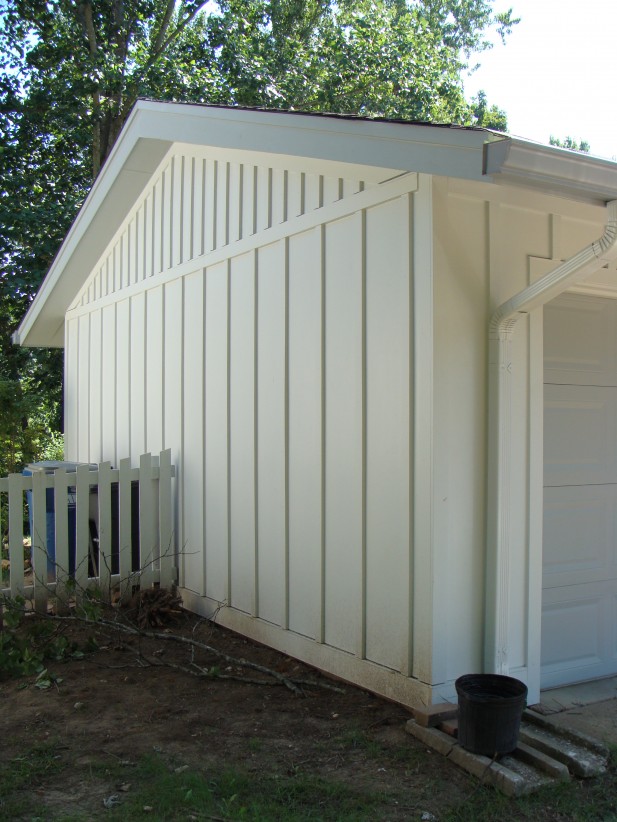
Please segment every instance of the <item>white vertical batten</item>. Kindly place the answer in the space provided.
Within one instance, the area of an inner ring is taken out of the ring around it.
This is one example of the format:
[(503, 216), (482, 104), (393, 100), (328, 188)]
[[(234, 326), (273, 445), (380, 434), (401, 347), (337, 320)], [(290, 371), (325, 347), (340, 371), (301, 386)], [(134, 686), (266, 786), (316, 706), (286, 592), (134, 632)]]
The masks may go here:
[(146, 403), (145, 414), (147, 452), (161, 451), (163, 428), (163, 342), (161, 333), (164, 313), (163, 285), (158, 285), (146, 291), (146, 319), (145, 326), (146, 348)]
[(413, 475), (413, 550), (412, 572), (413, 622), (412, 630), (413, 658), (412, 675), (421, 681), (431, 684), (433, 676), (434, 581), (433, 466), (433, 214), (432, 176), (418, 175), (418, 191), (414, 194), (413, 217), (413, 332), (413, 440), (412, 453)]
[(199, 227), (199, 218), (197, 218), (197, 206), (199, 195), (201, 178), (197, 176), (196, 159), (194, 156), (190, 158), (190, 169), (189, 173), (191, 182), (190, 189), (189, 214), (189, 245), (188, 258), (192, 259), (197, 256), (195, 236), (196, 227)]
[(204, 548), (206, 567), (206, 595), (217, 602), (222, 603), (228, 600), (229, 547), (228, 484), (228, 312), (228, 262), (222, 262), (205, 270), (205, 295), (204, 414), (204, 437), (205, 445), (204, 478)]
[(414, 498), (415, 486), (414, 463), (415, 454), (414, 425), (415, 348), (414, 343), (414, 291), (413, 287), (414, 277), (414, 191), (404, 195), (407, 233), (404, 239), (406, 260), (405, 269), (409, 281), (407, 311), (408, 333), (408, 357), (409, 369), (408, 398), (409, 406), (408, 439), (409, 448), (407, 456), (409, 477), (408, 500), (409, 519), (407, 536), (408, 544), (406, 583), (408, 604), (406, 614), (406, 630), (407, 634), (400, 672), (411, 678), (413, 671), (414, 642), (413, 644), (414, 586), (413, 560), (414, 550)]
[[(361, 355), (361, 555), (360, 596), (361, 618), (357, 655), (360, 659), (365, 659), (367, 650), (367, 403), (367, 285), (367, 223), (366, 208), (357, 213), (359, 242), (360, 246), (360, 267)], [(336, 192), (340, 198), (341, 190)]]
[(363, 515), (362, 510), (363, 459), (362, 446), (362, 299), (361, 216), (357, 212), (327, 225), (325, 254), (326, 274), (326, 521), (325, 593), (326, 607), (325, 641), (356, 655), (362, 654), (362, 538)]
[(132, 356), (129, 355), (130, 347), (130, 300), (124, 299), (117, 303), (116, 320), (116, 332), (117, 336), (116, 357), (117, 378), (116, 383), (116, 455), (115, 466), (126, 455), (130, 454), (130, 425), (124, 421), (130, 420), (130, 401), (131, 367)]
[(226, 244), (237, 242), (240, 236), (240, 212), (241, 190), (241, 166), (236, 162), (229, 162), (227, 165), (227, 194), (226, 217)]
[(218, 220), (218, 181), (219, 175), (218, 168), (219, 164), (217, 160), (208, 161), (208, 176), (207, 180), (208, 190), (208, 195), (206, 211), (204, 219), (208, 221), (210, 228), (206, 246), (207, 250), (215, 250), (217, 246)]
[[(287, 630), (289, 626), (290, 594), (290, 524), (289, 501), (290, 497), (289, 482), (289, 469), (290, 457), (289, 453), (290, 433), (289, 413), (290, 391), (289, 368), (290, 347), (289, 342), (289, 260), (290, 256), (289, 243), (289, 238), (285, 238), (283, 242), (284, 246), (284, 327), (283, 331), (284, 339), (284, 361), (283, 366), (284, 400), (284, 437), (283, 441), (284, 475), (283, 489), (284, 501), (284, 582), (282, 627)], [(287, 184), (285, 197), (287, 200)], [(284, 181), (287, 183), (287, 176)]]
[(121, 280), (121, 287), (125, 287), (130, 284), (129, 277), (129, 242), (128, 225), (121, 237), (121, 269), (122, 273)]
[(194, 225), (193, 221), (195, 178), (194, 171), (194, 158), (183, 154), (182, 159), (182, 246), (181, 261), (185, 262), (193, 258), (193, 233)]
[(154, 188), (145, 199), (143, 204), (144, 220), (144, 236), (143, 251), (144, 257), (143, 262), (144, 278), (148, 278), (157, 272), (154, 265), (154, 248), (156, 240), (155, 210), (154, 207)]
[(88, 423), (89, 428), (87, 461), (101, 461), (102, 435), (101, 417), (102, 409), (101, 389), (102, 357), (102, 324), (101, 309), (95, 309), (92, 313), (90, 321), (90, 334), (88, 350), (89, 358), (89, 379), (88, 384), (90, 401)]
[(126, 230), (127, 244), (127, 285), (130, 286), (136, 281), (135, 274), (135, 254), (134, 250), (135, 246), (135, 216), (134, 214), (128, 223)]
[(259, 526), (260, 522), (259, 499), (259, 459), (260, 455), (259, 434), (259, 380), (260, 376), (259, 359), (259, 306), (260, 302), (259, 287), (259, 254), (262, 249), (255, 249), (251, 256), (253, 268), (252, 273), (252, 289), (253, 301), (252, 334), (253, 398), (252, 408), (253, 412), (253, 490), (254, 534), (253, 545), (254, 549), (253, 560), (254, 573), (253, 578), (253, 597), (252, 616), (258, 616), (260, 612), (259, 584), (260, 580), (259, 555), (260, 549)]
[(230, 241), (230, 209), (231, 205), (230, 201), (231, 197), (231, 184), (232, 180), (231, 169), (231, 163), (227, 162), (225, 165), (225, 185), (224, 189), (225, 193), (225, 197), (223, 209), (224, 221), (224, 230), (223, 235), (224, 245), (228, 245)]
[(255, 367), (255, 252), (251, 251), (231, 261), (230, 272), (231, 287), (230, 300), (230, 400), (229, 404), (230, 424), (230, 478), (232, 599), (230, 605), (255, 616), (256, 603), (255, 598), (256, 589), (255, 574), (256, 555), (255, 536)]
[(542, 306), (613, 259), (617, 258), (617, 200), (607, 203), (607, 219), (605, 231), (601, 238), (584, 247), (581, 251), (499, 306), (492, 315), (489, 325), (489, 428), (486, 573), (485, 656), (485, 671), (508, 675), (510, 669), (509, 650), (510, 635), (509, 624), (510, 507), (510, 463), (513, 444), (511, 417), (513, 359), (512, 354), (512, 337), (514, 329), (520, 317)]
[(226, 292), (226, 345), (225, 350), (226, 358), (226, 471), (227, 487), (226, 491), (227, 513), (227, 537), (226, 541), (227, 551), (226, 586), (226, 603), (230, 606), (232, 599), (232, 550), (231, 541), (232, 535), (231, 522), (232, 518), (231, 497), (231, 410), (230, 406), (231, 396), (231, 258), (225, 262)]
[(142, 279), (141, 275), (140, 260), (140, 230), (143, 216), (142, 211), (144, 209), (140, 208), (136, 210), (134, 218), (133, 244), (131, 253), (133, 258), (133, 264), (134, 282), (137, 283)]
[(171, 209), (170, 236), (170, 253), (169, 268), (174, 268), (182, 262), (183, 228), (183, 163), (184, 159), (182, 155), (176, 154), (172, 160), (172, 180), (170, 193)]
[(131, 297), (130, 302), (130, 336), (129, 349), (131, 353), (131, 368), (130, 401), (131, 412), (130, 423), (130, 455), (136, 460), (145, 450), (145, 375), (146, 371), (145, 318), (146, 307), (145, 292)]
[(183, 296), (182, 389), (183, 393), (182, 414), (183, 423), (182, 446), (182, 470), (183, 484), (181, 490), (183, 505), (183, 541), (185, 584), (198, 594), (204, 594), (204, 563), (202, 554), (204, 541), (203, 524), (203, 490), (204, 476), (202, 470), (204, 443), (203, 407), (204, 357), (204, 319), (203, 315), (204, 297), (204, 282), (202, 270), (198, 270), (183, 279)]
[[(180, 437), (176, 459), (180, 461), (180, 480), (177, 484), (178, 498), (174, 513), (177, 525), (177, 535), (176, 540), (179, 552), (183, 552), (186, 541), (186, 525), (184, 515), (184, 463), (186, 451), (186, 435), (184, 431), (184, 425), (180, 424)], [(180, 373), (179, 378), (180, 385), (179, 396), (178, 418), (183, 421), (185, 410), (185, 400), (184, 396), (186, 382), (184, 378), (184, 359), (186, 355), (184, 341), (184, 334), (180, 334), (180, 360), (175, 363)], [(184, 328), (186, 311), (184, 307), (185, 303), (185, 284), (183, 276), (180, 282), (180, 328)], [(182, 568), (182, 556), (177, 557), (178, 576)]]
[(148, 255), (147, 251), (148, 241), (148, 227), (149, 225), (151, 208), (149, 199), (146, 198), (141, 207), (142, 219), (140, 233), (141, 278), (146, 279), (150, 274), (147, 268), (148, 262)]
[(287, 422), (287, 511), (289, 584), (289, 629), (313, 638), (319, 634), (318, 624), (321, 618), (320, 580), (322, 528), (321, 457), (322, 451), (322, 386), (321, 349), (322, 345), (321, 244), (319, 232), (314, 229), (289, 239), (287, 291)]
[(117, 335), (116, 302), (101, 309), (101, 389), (100, 393), (101, 409), (100, 429), (101, 433), (101, 455), (98, 461), (105, 460), (116, 462), (116, 437), (117, 425), (116, 396), (117, 388), (116, 357)]
[[(366, 425), (366, 658), (395, 670), (406, 671), (408, 631), (406, 615), (409, 599), (409, 388), (410, 374), (409, 351), (409, 277), (407, 201), (400, 197), (366, 210)], [(389, 613), (403, 615), (396, 619), (387, 618)]]
[[(326, 426), (326, 277), (326, 225), (323, 224), (314, 230), (318, 233), (319, 243), (320, 310), (320, 421), (321, 425), (320, 472), (320, 512), (321, 516), (319, 570), (319, 598), (318, 621), (316, 627), (316, 642), (325, 643), (326, 600), (325, 595), (326, 539), (326, 440), (327, 433)], [(304, 174), (302, 199), (304, 208)]]

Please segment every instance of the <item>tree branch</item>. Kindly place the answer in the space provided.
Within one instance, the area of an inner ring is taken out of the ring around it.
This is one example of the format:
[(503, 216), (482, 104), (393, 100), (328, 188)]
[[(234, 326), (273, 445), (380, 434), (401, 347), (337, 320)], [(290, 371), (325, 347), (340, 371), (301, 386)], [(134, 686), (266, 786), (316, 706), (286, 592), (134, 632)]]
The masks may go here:
[(156, 35), (152, 48), (152, 54), (157, 54), (159, 53), (172, 18), (175, 6), (174, 0), (168, 0), (164, 15)]
[[(305, 679), (291, 679), (268, 667), (243, 658), (236, 658), (212, 646), (192, 638), (172, 633), (146, 630), (121, 622), (104, 618), (91, 619), (77, 615), (41, 614), (42, 618), (60, 622), (78, 622), (94, 626), (102, 626), (134, 637), (138, 639), (147, 638), (174, 642), (186, 645), (193, 651), (197, 649), (210, 654), (234, 666), (255, 671), (272, 678), (279, 684), (283, 685), (296, 695), (303, 697), (304, 693), (300, 685), (342, 692), (337, 686)], [(140, 648), (138, 651), (139, 657), (145, 660), (152, 665), (170, 667), (190, 673), (195, 676), (207, 676), (213, 679), (234, 679), (255, 684), (270, 684), (268, 682), (216, 672), (196, 664), (192, 657), (189, 668), (169, 662), (154, 662), (148, 659)]]
[(98, 52), (98, 45), (92, 12), (92, 6), (90, 2), (82, 2), (79, 6), (80, 15), (86, 36), (88, 41), (90, 54), (94, 57)]
[(145, 76), (160, 57), (182, 33), (190, 23), (194, 20), (197, 15), (207, 4), (206, 2), (197, 2), (194, 7), (188, 10), (184, 18), (179, 21), (177, 25), (167, 37), (164, 36), (169, 27), (171, 20), (171, 16), (167, 18), (167, 12), (164, 20), (158, 33), (150, 56), (146, 62), (140, 74), (141, 77)]

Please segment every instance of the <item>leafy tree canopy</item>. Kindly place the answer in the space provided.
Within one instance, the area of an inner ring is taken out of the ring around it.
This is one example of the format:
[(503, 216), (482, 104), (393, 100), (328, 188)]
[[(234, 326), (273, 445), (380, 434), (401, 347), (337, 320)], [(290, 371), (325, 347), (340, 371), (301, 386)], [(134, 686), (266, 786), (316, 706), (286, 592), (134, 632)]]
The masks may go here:
[(12, 418), (11, 436), (26, 430), (42, 407), (47, 426), (58, 427), (61, 414), (61, 358), (58, 352), (26, 352), (10, 345), (9, 336), (25, 312), (91, 184), (110, 151), (135, 101), (140, 97), (236, 105), (337, 112), (506, 128), (505, 113), (488, 104), (483, 93), (469, 105), (464, 98), (461, 77), (472, 55), (489, 48), (489, 32), (496, 29), (504, 38), (516, 22), (510, 12), (495, 14), (492, 0), (223, 0), (205, 3), (200, 0), (0, 0), (0, 335), (0, 376), (4, 391), (22, 399)]
[(568, 136), (562, 140), (551, 135), (549, 139), (549, 144), (555, 146), (585, 153), (590, 153), (590, 144), (585, 140), (578, 141)]

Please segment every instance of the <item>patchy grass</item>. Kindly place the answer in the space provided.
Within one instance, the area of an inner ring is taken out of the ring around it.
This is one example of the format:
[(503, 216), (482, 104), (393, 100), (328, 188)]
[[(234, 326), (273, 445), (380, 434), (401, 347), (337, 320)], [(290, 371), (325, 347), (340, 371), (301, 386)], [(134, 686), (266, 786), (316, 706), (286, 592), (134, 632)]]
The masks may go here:
[(384, 756), (384, 747), (377, 741), (371, 738), (369, 734), (365, 730), (358, 728), (352, 728), (337, 740), (341, 746), (345, 749), (361, 751), (371, 758), (378, 758)]
[(37, 790), (54, 782), (60, 787), (72, 767), (58, 753), (55, 743), (34, 746), (3, 769), (0, 779), (0, 819), (44, 822), (53, 819), (63, 822), (84, 822), (93, 818), (103, 818), (128, 822), (149, 821), (217, 819), (259, 822), (297, 822), (301, 820), (358, 820), (375, 820), (392, 799), (382, 793), (352, 788), (336, 781), (313, 776), (299, 771), (288, 774), (267, 774), (236, 768), (198, 771), (166, 761), (161, 755), (144, 756), (137, 763), (119, 762), (114, 764), (95, 762), (90, 766), (90, 780), (96, 794), (106, 785), (108, 795), (101, 799), (100, 814), (60, 811), (56, 814), (38, 799)]
[[(205, 765), (201, 768), (185, 764), (180, 756), (155, 752), (132, 760), (94, 758), (83, 776), (88, 791), (97, 797), (98, 810), (71, 811), (69, 802), (54, 808), (39, 798), (53, 786), (57, 792), (68, 782), (75, 768), (59, 739), (25, 746), (22, 755), (12, 758), (0, 772), (0, 818), (33, 822), (84, 822), (98, 818), (124, 822), (146, 820), (215, 820), (259, 822), (300, 822), (312, 820), (323, 822), (359, 822), (390, 819), (388, 808), (399, 813), (409, 807), (409, 820), (423, 818), (418, 795), (410, 795), (405, 789), (371, 790), (366, 782), (356, 785), (302, 771), (302, 767), (273, 770), (252, 766)], [(500, 822), (504, 820), (558, 820), (564, 822), (610, 822), (617, 819), (617, 749), (613, 751), (606, 776), (584, 781), (577, 780), (518, 799), (510, 799), (485, 786), (472, 782), (468, 794), (444, 805), (426, 818), (436, 822)], [(366, 733), (352, 728), (342, 737), (332, 740), (333, 746), (366, 756), (387, 768), (391, 762), (406, 763), (411, 769), (422, 766), (422, 752), (401, 748), (386, 749), (370, 739)], [(448, 783), (436, 772), (431, 789), (447, 795)], [(254, 738), (248, 738), (248, 748), (258, 759), (262, 745)]]
[[(94, 791), (101, 792), (106, 785), (108, 807), (104, 807), (102, 797), (99, 812), (70, 813), (66, 807), (56, 815), (38, 800), (37, 790), (53, 781), (60, 785), (72, 766), (58, 752), (58, 743), (35, 744), (21, 756), (11, 760), (0, 775), (0, 818), (13, 820), (75, 822), (102, 818), (127, 822), (217, 819), (253, 822), (300, 822), (312, 820), (323, 822), (359, 822), (389, 819), (387, 807), (400, 810), (408, 798), (403, 791), (384, 793), (305, 773), (300, 769), (286, 773), (270, 773), (238, 767), (205, 768), (201, 770), (179, 764), (179, 760), (155, 753), (141, 757), (138, 761), (94, 761), (88, 770)], [(464, 800), (429, 818), (435, 822), (500, 822), (504, 820), (558, 820), (565, 822), (607, 822), (617, 819), (617, 777), (614, 754), (610, 769), (605, 777), (568, 783), (518, 799), (510, 799), (485, 786), (476, 785)], [(411, 805), (409, 819), (422, 819), (422, 813)], [(368, 745), (370, 757), (376, 753)], [(347, 740), (355, 748), (356, 741)]]
[(54, 779), (61, 773), (63, 766), (55, 742), (44, 742), (25, 749), (23, 754), (12, 759), (0, 770), (0, 819), (21, 819), (26, 812), (29, 818), (46, 818), (46, 811), (37, 794), (37, 789), (48, 781)]

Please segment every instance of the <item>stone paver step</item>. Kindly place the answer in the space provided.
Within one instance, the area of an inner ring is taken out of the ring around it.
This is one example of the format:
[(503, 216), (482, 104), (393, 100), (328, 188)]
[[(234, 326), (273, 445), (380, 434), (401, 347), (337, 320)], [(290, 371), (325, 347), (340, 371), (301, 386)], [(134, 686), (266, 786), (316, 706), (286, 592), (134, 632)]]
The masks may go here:
[(467, 751), (456, 740), (456, 706), (445, 704), (413, 710), (414, 718), (406, 722), (406, 731), (449, 759), (485, 783), (490, 784), (509, 796), (520, 796), (536, 790), (544, 786), (567, 780), (572, 776), (586, 778), (602, 774), (606, 769), (608, 751), (599, 741), (552, 723), (549, 719), (539, 716), (528, 710), (524, 712), (517, 749), (511, 753), (494, 759)]

